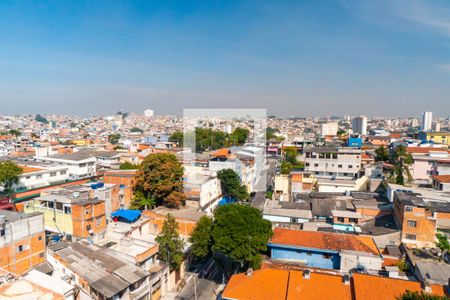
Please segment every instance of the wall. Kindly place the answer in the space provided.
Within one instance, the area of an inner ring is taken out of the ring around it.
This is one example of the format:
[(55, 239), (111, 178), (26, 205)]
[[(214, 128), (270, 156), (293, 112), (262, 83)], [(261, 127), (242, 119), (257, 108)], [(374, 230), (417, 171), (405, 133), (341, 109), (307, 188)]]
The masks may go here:
[(24, 212), (28, 214), (34, 212), (42, 212), (44, 216), (45, 229), (49, 231), (58, 233), (61, 232), (66, 233), (72, 235), (73, 233), (73, 226), (71, 214), (67, 214), (62, 211), (51, 208), (45, 207), (41, 207), (40, 204), (41, 202), (38, 200), (32, 200), (34, 201), (27, 202), (24, 207)]
[[(269, 245), (271, 252), (271, 258), (278, 260), (284, 260), (301, 261), (305, 262), (307, 266), (311, 267), (315, 267), (329, 269), (340, 269), (340, 258), (338, 252), (319, 250), (299, 248), (300, 247), (294, 247), (275, 245)], [(330, 255), (330, 259), (324, 258), (324, 254), (326, 255)]]

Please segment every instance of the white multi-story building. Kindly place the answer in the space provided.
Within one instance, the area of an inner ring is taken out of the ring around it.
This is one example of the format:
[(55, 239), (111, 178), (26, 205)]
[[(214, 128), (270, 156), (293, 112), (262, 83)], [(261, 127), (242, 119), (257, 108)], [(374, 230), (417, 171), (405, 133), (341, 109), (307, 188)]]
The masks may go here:
[(362, 135), (366, 135), (367, 133), (367, 117), (365, 116), (361, 116), (353, 118), (352, 123), (352, 129), (353, 133), (357, 133)]
[(153, 117), (154, 115), (154, 111), (150, 109), (146, 109), (144, 112), (144, 115), (147, 117)]
[(18, 190), (31, 189), (48, 186), (64, 182), (68, 180), (69, 176), (68, 167), (63, 165), (59, 166), (49, 165), (45, 164), (39, 165), (21, 164), (18, 166), (22, 168), (23, 172), (19, 177), (18, 183), (15, 185), (15, 189)]
[(422, 118), (421, 129), (423, 131), (430, 131), (432, 128), (432, 112), (425, 112), (422, 114)]
[(91, 177), (96, 175), (96, 171), (97, 159), (91, 152), (79, 151), (74, 153), (62, 154), (58, 154), (45, 157), (35, 156), (36, 161), (45, 162), (56, 166), (67, 167), (67, 171), (69, 175), (69, 180), (73, 180)]
[(316, 178), (341, 179), (355, 179), (359, 177), (359, 172), (361, 168), (361, 151), (360, 149), (345, 147), (341, 148), (329, 147), (325, 147), (321, 148), (313, 148), (305, 150), (305, 171), (312, 172)]

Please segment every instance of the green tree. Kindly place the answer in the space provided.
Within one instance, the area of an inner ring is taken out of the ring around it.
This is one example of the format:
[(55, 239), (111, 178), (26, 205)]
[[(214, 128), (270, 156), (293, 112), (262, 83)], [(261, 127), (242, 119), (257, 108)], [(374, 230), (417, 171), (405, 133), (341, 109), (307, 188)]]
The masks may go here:
[(147, 195), (143, 192), (138, 190), (134, 194), (132, 201), (131, 199), (130, 208), (133, 209), (141, 210), (143, 209), (148, 210), (149, 208), (151, 209), (156, 206), (156, 200), (152, 198)]
[(183, 132), (180, 131), (176, 131), (170, 135), (169, 140), (171, 142), (176, 142), (181, 148), (183, 145), (183, 141), (184, 137)]
[(413, 291), (408, 290), (398, 297), (396, 298), (399, 300), (445, 300), (449, 298), (445, 296), (440, 296), (424, 293), (422, 290), (420, 293), (416, 291), (413, 292)]
[(211, 253), (212, 241), (212, 232), (213, 222), (212, 218), (206, 216), (201, 217), (191, 235), (190, 240), (192, 244), (191, 250), (194, 257), (200, 259), (204, 259), (208, 257)]
[(277, 139), (277, 135), (274, 133), (278, 132), (277, 130), (270, 127), (269, 126), (266, 130), (266, 139), (268, 140)]
[(17, 137), (21, 135), (21, 132), (20, 131), (15, 129), (11, 129), (10, 131), (9, 129), (9, 134), (12, 135), (16, 136)]
[(35, 119), (36, 121), (41, 123), (48, 124), (48, 120), (46, 118), (39, 114), (36, 114)]
[(389, 159), (389, 154), (388, 149), (383, 146), (379, 146), (375, 151), (376, 157), (376, 161), (388, 161)]
[(9, 197), (14, 193), (13, 185), (19, 182), (19, 177), (23, 172), (23, 171), (18, 165), (13, 162), (10, 161), (0, 162), (0, 183), (3, 187), (4, 191)]
[(291, 170), (292, 172), (293, 167), (294, 166), (290, 163), (283, 160), (281, 163), (281, 174), (290, 174)]
[(406, 151), (406, 147), (400, 144), (394, 151), (391, 159), (394, 167), (393, 168), (391, 176), (396, 184), (403, 185), (412, 181), (412, 177), (410, 171), (410, 166), (413, 162), (412, 156)]
[(134, 170), (139, 168), (139, 165), (134, 164), (129, 162), (125, 162), (121, 164), (119, 168), (121, 169), (119, 170)]
[(245, 185), (241, 184), (241, 181), (238, 175), (234, 170), (230, 169), (224, 169), (217, 172), (218, 178), (220, 179), (224, 195), (238, 200), (248, 200), (249, 196)]
[(155, 200), (158, 206), (162, 204), (168, 207), (178, 207), (184, 199), (182, 178), (183, 174), (183, 167), (174, 154), (165, 153), (149, 154), (139, 167), (139, 171), (136, 177), (135, 191), (140, 191), (149, 197)]
[(165, 262), (170, 266), (170, 270), (178, 270), (183, 262), (184, 256), (183, 251), (184, 247), (184, 243), (183, 239), (179, 235), (178, 230), (179, 226), (174, 217), (168, 214), (165, 219), (161, 233), (155, 239), (159, 246), (158, 259)]
[(237, 145), (241, 145), (245, 144), (250, 132), (249, 130), (244, 128), (238, 127), (232, 132), (229, 138), (231, 144), (232, 143)]
[(214, 223), (212, 231), (213, 245), (211, 250), (224, 254), (234, 261), (241, 263), (241, 267), (251, 267), (257, 269), (261, 262), (260, 254), (267, 251), (267, 242), (273, 233), (270, 221), (263, 219), (261, 211), (255, 208), (246, 205), (234, 204), (227, 204), (217, 208), (214, 213)]
[(130, 129), (130, 132), (133, 133), (141, 133), (145, 132), (141, 129), (137, 127), (134, 127)]
[(441, 233), (439, 233), (435, 235), (437, 239), (436, 246), (442, 251), (450, 251), (450, 244), (446, 235)]
[(121, 136), (120, 134), (116, 133), (114, 134), (109, 134), (108, 137), (108, 142), (109, 142), (114, 145), (117, 144)]

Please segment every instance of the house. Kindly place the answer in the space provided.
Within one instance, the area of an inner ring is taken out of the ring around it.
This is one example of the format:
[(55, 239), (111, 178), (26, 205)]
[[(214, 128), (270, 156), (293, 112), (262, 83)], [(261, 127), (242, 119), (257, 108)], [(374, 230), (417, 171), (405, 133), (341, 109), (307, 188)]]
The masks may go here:
[(234, 274), (229, 281), (224, 290), (222, 295), (222, 299), (227, 300), (263, 300), (268, 299), (291, 300), (320, 300), (324, 299), (345, 300), (376, 300), (380, 299), (389, 300), (395, 300), (408, 290), (427, 293), (442, 296), (446, 295), (445, 287), (441, 285), (431, 285), (426, 287), (420, 282), (357, 273), (353, 273), (351, 276), (317, 270), (312, 271), (307, 269), (300, 270), (294, 269), (290, 266), (271, 267), (263, 267), (255, 271), (250, 270), (242, 274)]
[(25, 273), (34, 267), (46, 261), (45, 254), (45, 238), (43, 214), (37, 212), (30, 214), (26, 214), (4, 210), (0, 210), (0, 267), (16, 274), (20, 275)]
[(136, 181), (137, 170), (109, 170), (104, 173), (103, 178), (103, 182), (106, 184), (114, 184), (119, 186), (119, 199), (120, 207), (124, 208), (128, 208), (132, 199), (134, 194), (133, 191)]
[(298, 230), (300, 224), (311, 221), (313, 219), (313, 215), (309, 203), (301, 203), (281, 201), (271, 200), (273, 201), (267, 201), (263, 209), (263, 218), (272, 222), (273, 226), (279, 226), (293, 228), (297, 228)]
[(161, 231), (165, 220), (167, 215), (169, 214), (175, 218), (179, 226), (179, 234), (187, 239), (195, 228), (198, 222), (201, 217), (206, 215), (206, 213), (200, 210), (193, 208), (189, 208), (171, 209), (160, 206), (150, 211), (151, 210), (144, 211), (143, 214), (150, 219), (150, 224), (152, 224), (151, 234), (159, 234)]
[(432, 181), (431, 176), (436, 175), (450, 175), (450, 150), (442, 148), (424, 147), (407, 147), (406, 149), (408, 153), (410, 153), (413, 159), (413, 164), (410, 169), (412, 169), (411, 174), (415, 183), (422, 184), (431, 184)]
[(43, 192), (41, 196), (26, 203), (24, 209), (26, 213), (40, 212), (44, 214), (45, 230), (51, 232), (61, 235), (65, 235), (69, 240), (73, 239), (76, 240), (88, 238), (94, 240), (103, 238), (106, 227), (106, 218), (105, 201), (96, 199), (91, 195), (89, 190), (83, 187), (73, 186), (51, 190)]
[(131, 300), (148, 299), (152, 293), (149, 281), (150, 274), (135, 265), (110, 254), (105, 248), (85, 242), (74, 242), (70, 243), (62, 242), (48, 247), (48, 253), (49, 261), (54, 269), (54, 276), (61, 277), (71, 277), (80, 292), (79, 299), (127, 299)]
[(8, 271), (0, 268), (0, 299), (35, 299), (58, 300), (75, 300), (75, 291), (73, 287), (60, 279), (49, 276), (36, 270), (32, 270), (23, 277)]
[(401, 234), (402, 242), (410, 247), (435, 247), (435, 236), (438, 230), (443, 230), (445, 231), (450, 229), (450, 202), (441, 201), (429, 199), (425, 193), (425, 195), (409, 192), (395, 192), (394, 197), (394, 214), (397, 222), (400, 226), (402, 230)]
[(436, 189), (445, 192), (450, 192), (450, 174), (448, 175), (436, 175), (432, 176), (432, 187)]
[(183, 190), (186, 197), (186, 206), (196, 208), (206, 212), (209, 214), (212, 214), (213, 210), (217, 207), (222, 195), (221, 183), (217, 175), (210, 175), (198, 173), (188, 175), (184, 176), (183, 181)]
[(325, 232), (296, 230), (280, 228), (275, 228), (274, 233), (268, 244), (271, 259), (296, 262), (309, 267), (314, 267), (326, 269), (334, 269), (346, 272), (355, 269), (363, 269), (376, 271), (382, 269), (382, 258), (378, 249), (373, 239), (368, 236), (360, 236)]
[(23, 173), (19, 177), (18, 183), (15, 185), (15, 189), (19, 191), (32, 189), (54, 185), (66, 182), (69, 178), (68, 167), (62, 166), (58, 166), (47, 164), (38, 164), (34, 163), (22, 164), (19, 163), (19, 167), (22, 169)]

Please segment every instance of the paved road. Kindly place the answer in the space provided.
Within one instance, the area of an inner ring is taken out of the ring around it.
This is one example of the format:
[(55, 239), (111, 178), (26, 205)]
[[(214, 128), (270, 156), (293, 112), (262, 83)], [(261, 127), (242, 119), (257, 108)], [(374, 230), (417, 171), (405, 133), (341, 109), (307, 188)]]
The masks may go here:
[(254, 197), (251, 203), (251, 206), (259, 209), (263, 209), (266, 201), (265, 192), (268, 188), (269, 189), (273, 188), (274, 182), (275, 172), (277, 163), (274, 161), (272, 161), (268, 163), (268, 167), (264, 170), (262, 171), (261, 176), (265, 176), (266, 178), (266, 188), (261, 190), (265, 190), (264, 191), (256, 192)]
[(180, 300), (201, 300), (216, 299), (217, 297), (216, 292), (222, 282), (223, 278), (222, 279), (223, 274), (219, 267), (215, 266), (208, 275), (204, 278), (199, 278), (197, 273), (193, 273), (191, 278), (181, 292), (177, 295), (175, 299)]

